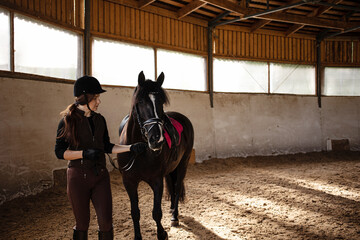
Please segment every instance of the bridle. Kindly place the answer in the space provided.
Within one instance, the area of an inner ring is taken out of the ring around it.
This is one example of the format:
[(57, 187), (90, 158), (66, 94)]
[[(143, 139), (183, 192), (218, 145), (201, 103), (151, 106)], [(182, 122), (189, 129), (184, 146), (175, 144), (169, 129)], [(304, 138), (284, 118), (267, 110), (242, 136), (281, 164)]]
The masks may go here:
[(160, 118), (150, 118), (143, 122), (140, 120), (140, 116), (138, 112), (138, 106), (139, 105), (135, 104), (135, 111), (137, 120), (140, 127), (141, 133), (143, 138), (147, 143), (148, 139), (148, 132), (156, 125), (160, 126), (158, 127), (162, 129), (163, 129), (164, 125), (164, 120)]
[[(141, 133), (143, 138), (147, 143), (148, 141), (148, 133), (156, 124), (160, 127), (159, 128), (163, 129), (164, 125), (164, 120), (160, 118), (151, 118), (143, 122), (140, 120), (140, 116), (138, 112), (138, 108), (137, 104), (135, 104), (135, 108), (136, 118), (140, 127)], [(133, 155), (130, 159), (128, 163), (124, 166), (120, 168), (120, 166), (118, 167), (116, 167), (114, 162), (112, 161), (111, 157), (107, 154), (110, 162), (114, 168), (120, 170), (127, 171), (131, 169), (134, 163), (137, 156)]]
[[(140, 121), (140, 117), (138, 113), (137, 105), (135, 105), (135, 107), (136, 117), (141, 130), (141, 133), (143, 138), (147, 143), (148, 139), (148, 133), (155, 125), (156, 124), (161, 125), (162, 128), (163, 126), (163, 120), (159, 118), (151, 118), (143, 122)], [(134, 155), (130, 158), (129, 162), (122, 167), (116, 167), (116, 166), (109, 154), (106, 155), (108, 156), (110, 162), (115, 169), (122, 170), (126, 172), (127, 171), (131, 169), (134, 163), (137, 156), (135, 155)], [(151, 126), (148, 128), (146, 127)]]

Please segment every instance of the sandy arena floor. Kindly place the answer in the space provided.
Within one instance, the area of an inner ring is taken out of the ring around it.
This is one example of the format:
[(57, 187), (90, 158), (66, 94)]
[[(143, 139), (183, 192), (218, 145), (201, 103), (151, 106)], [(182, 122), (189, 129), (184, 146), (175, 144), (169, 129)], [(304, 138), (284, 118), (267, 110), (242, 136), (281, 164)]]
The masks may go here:
[[(283, 156), (216, 159), (190, 166), (186, 177), (187, 201), (180, 205), (180, 227), (170, 227), (169, 201), (163, 200), (163, 224), (169, 235), (169, 239), (200, 239), (204, 240), (239, 239), (360, 239), (360, 152), (348, 152), (346, 153), (320, 153), (300, 154)], [(71, 239), (74, 222), (72, 211), (67, 199), (65, 187), (46, 190), (39, 195), (13, 200), (0, 206), (0, 239)], [(121, 175), (114, 170), (111, 174), (114, 208), (114, 219), (115, 239), (133, 239), (133, 229), (130, 214), (130, 203), (121, 181)], [(139, 189), (142, 233), (144, 239), (156, 239), (156, 228), (151, 216), (153, 198), (151, 190), (146, 184), (141, 184)], [(91, 226), (89, 230), (89, 239), (97, 239), (96, 217), (92, 208)]]

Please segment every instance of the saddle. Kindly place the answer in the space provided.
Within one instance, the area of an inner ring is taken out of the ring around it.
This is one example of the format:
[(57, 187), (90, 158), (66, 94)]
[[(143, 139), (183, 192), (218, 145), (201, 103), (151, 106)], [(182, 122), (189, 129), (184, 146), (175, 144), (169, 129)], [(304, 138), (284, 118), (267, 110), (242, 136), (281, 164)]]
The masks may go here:
[(165, 114), (164, 120), (164, 124), (165, 130), (164, 136), (166, 140), (169, 147), (170, 148), (175, 147), (180, 144), (181, 138), (181, 134), (183, 130), (183, 126), (177, 121), (174, 119), (169, 117)]

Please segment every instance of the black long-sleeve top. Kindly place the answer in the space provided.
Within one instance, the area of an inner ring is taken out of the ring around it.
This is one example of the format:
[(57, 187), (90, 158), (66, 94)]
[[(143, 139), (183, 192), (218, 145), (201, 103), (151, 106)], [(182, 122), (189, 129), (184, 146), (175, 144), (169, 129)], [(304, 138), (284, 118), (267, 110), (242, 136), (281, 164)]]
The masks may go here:
[[(90, 126), (89, 131), (91, 128), (91, 133), (94, 139), (95, 135), (95, 129), (96, 127), (94, 121), (94, 117), (98, 118), (97, 119), (97, 122), (99, 122), (99, 118), (104, 120), (102, 124), (104, 124), (103, 129), (104, 129), (103, 136), (103, 144), (104, 148), (102, 150), (106, 153), (111, 153), (113, 148), (114, 144), (110, 142), (110, 140), (106, 123), (105, 118), (101, 115), (97, 113), (93, 113), (90, 117), (84, 117), (83, 119), (83, 124), (88, 124), (84, 121), (88, 121), (88, 122)], [(55, 153), (58, 159), (64, 159), (64, 152), (68, 149), (70, 149), (75, 150), (73, 146), (70, 146), (69, 142), (63, 137), (59, 138), (58, 138), (61, 133), (63, 128), (65, 124), (63, 119), (61, 119), (58, 126), (56, 142), (55, 147)], [(76, 110), (83, 114), (83, 111), (82, 111), (78, 109)], [(77, 149), (80, 150), (86, 150), (84, 149)]]

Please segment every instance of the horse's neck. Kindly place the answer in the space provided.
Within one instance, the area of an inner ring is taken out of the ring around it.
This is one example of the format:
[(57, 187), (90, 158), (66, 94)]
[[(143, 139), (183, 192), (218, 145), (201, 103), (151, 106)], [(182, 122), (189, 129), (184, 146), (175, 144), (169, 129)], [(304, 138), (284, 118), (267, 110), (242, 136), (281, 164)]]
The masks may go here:
[(127, 138), (135, 141), (141, 141), (142, 139), (142, 135), (141, 131), (137, 118), (134, 117), (133, 114), (130, 114), (129, 120), (128, 120), (126, 132)]

